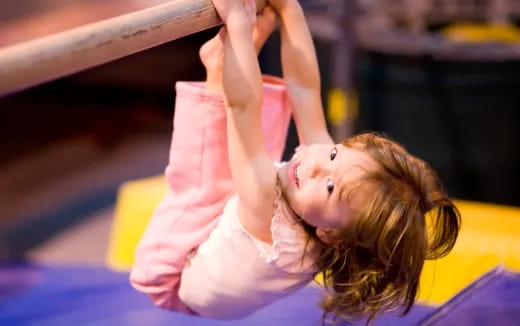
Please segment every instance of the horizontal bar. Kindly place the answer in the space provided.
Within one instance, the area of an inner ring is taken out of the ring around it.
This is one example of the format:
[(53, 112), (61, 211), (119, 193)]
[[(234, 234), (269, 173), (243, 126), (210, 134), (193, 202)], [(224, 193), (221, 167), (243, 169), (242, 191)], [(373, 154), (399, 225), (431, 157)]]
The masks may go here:
[[(56, 79), (145, 50), (150, 48), (221, 24), (211, 0), (173, 0), (166, 3), (51, 35), (11, 46), (0, 48), (0, 96), (5, 95)], [(258, 9), (265, 7), (265, 0), (256, 0)]]

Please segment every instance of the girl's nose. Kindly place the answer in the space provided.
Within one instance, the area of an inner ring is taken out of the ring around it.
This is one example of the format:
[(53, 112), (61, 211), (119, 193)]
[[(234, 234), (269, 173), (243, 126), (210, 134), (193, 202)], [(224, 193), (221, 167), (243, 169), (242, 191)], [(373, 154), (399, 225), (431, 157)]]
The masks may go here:
[(312, 165), (311, 168), (310, 174), (311, 178), (315, 178), (318, 177), (322, 175), (327, 171), (324, 170), (326, 170), (322, 162), (318, 160), (315, 160)]

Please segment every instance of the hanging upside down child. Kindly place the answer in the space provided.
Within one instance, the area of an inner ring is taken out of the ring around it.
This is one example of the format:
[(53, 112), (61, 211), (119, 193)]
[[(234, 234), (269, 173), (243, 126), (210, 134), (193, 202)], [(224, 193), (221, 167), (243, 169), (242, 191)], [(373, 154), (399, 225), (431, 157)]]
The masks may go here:
[[(322, 273), (326, 290), (322, 303), (325, 318), (330, 316), (350, 319), (361, 317), (372, 319), (382, 312), (399, 307), (405, 314), (415, 301), (420, 274), (425, 260), (445, 256), (455, 243), (460, 225), (459, 212), (444, 191), (436, 174), (425, 162), (409, 154), (402, 146), (374, 134), (361, 134), (335, 144), (327, 132), (321, 101), (319, 72), (314, 48), (302, 9), (296, 0), (272, 0), (255, 22), (253, 1), (233, 0), (212, 0), (225, 25), (216, 36), (201, 48), (200, 55), (207, 72), (206, 83), (178, 82), (173, 134), (168, 165), (165, 174), (170, 190), (154, 214), (137, 249), (130, 282), (136, 289), (148, 294), (156, 306), (218, 319), (230, 319), (244, 317), (308, 284), (317, 274)], [(257, 52), (274, 27), (277, 14), (281, 20), (283, 80), (261, 75), (257, 59)], [(301, 145), (289, 162), (280, 162), (291, 114), (295, 121)]]

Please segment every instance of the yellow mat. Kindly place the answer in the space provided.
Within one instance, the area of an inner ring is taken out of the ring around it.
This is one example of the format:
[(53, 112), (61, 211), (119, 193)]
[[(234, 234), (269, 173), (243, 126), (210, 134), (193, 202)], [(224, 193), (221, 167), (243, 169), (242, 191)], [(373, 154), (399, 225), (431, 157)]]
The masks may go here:
[[(440, 305), (474, 280), (497, 264), (501, 264), (511, 269), (520, 271), (520, 208), (464, 201), (456, 201), (462, 215), (462, 227), (460, 235), (454, 250), (445, 258), (435, 261), (427, 261), (421, 278), (420, 299), (425, 304)], [(158, 176), (124, 183), (120, 188), (117, 200), (107, 261), (110, 267), (117, 270), (129, 270), (133, 262), (133, 253), (138, 242), (154, 209), (167, 191), (166, 184), (162, 176)]]
[(115, 209), (108, 251), (107, 258), (107, 265), (116, 270), (129, 270), (133, 263), (135, 249), (140, 239), (155, 208), (160, 202), (167, 192), (167, 186), (163, 176), (157, 176), (124, 183), (119, 189)]
[(462, 215), (462, 228), (457, 242), (451, 253), (444, 258), (434, 261), (428, 261), (425, 265), (421, 278), (420, 300), (431, 304), (441, 304), (463, 288), (496, 265), (501, 264), (512, 270), (520, 271), (520, 208), (464, 201), (457, 201), (456, 203)]

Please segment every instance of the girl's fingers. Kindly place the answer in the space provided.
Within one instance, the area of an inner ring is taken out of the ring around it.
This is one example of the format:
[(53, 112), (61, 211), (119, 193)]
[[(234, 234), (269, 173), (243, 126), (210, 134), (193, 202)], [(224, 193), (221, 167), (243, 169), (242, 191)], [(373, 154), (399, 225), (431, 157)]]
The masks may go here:
[(247, 15), (252, 23), (255, 23), (256, 19), (256, 11), (257, 9), (255, 0), (244, 0), (244, 5), (246, 12)]

